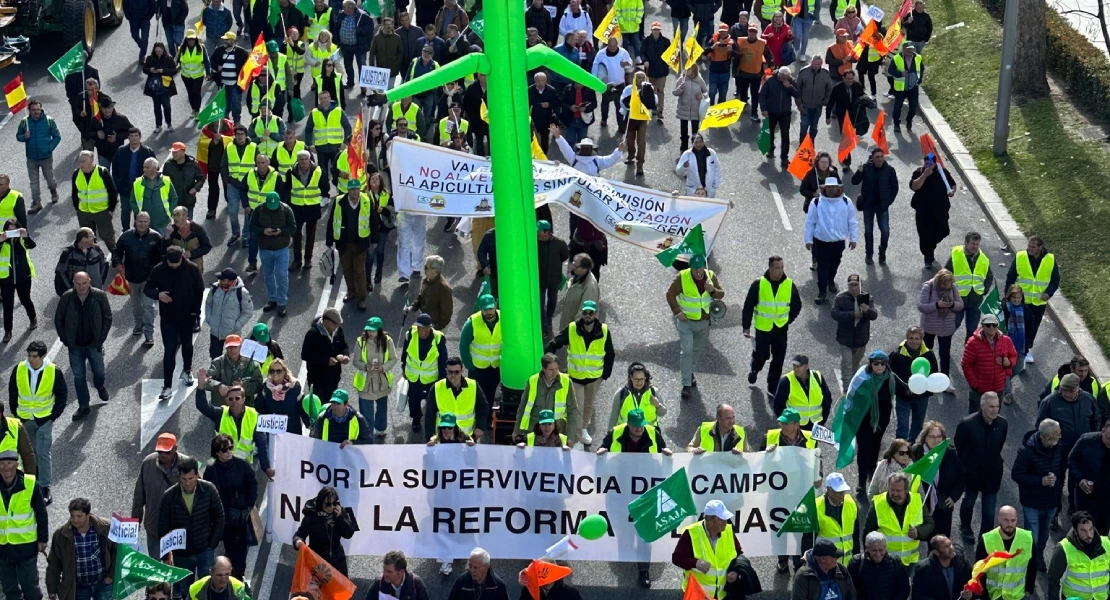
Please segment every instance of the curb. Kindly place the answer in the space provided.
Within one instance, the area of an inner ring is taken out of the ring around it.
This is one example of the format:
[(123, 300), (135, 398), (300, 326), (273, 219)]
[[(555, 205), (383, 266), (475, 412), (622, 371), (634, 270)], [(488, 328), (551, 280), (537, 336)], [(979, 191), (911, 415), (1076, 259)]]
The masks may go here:
[[(921, 89), (919, 105), (920, 113), (950, 158), (950, 162), (965, 181), (969, 190), (979, 203), (993, 227), (999, 232), (1004, 242), (1013, 254), (1026, 247), (1027, 238), (987, 179), (979, 170), (970, 153), (933, 104), (927, 94)], [(1080, 315), (1062, 293), (1057, 292), (1051, 299), (1048, 305), (1050, 313), (1060, 327), (1065, 338), (1079, 354), (1083, 355), (1090, 363), (1092, 372), (1106, 379), (1110, 374), (1110, 363)]]

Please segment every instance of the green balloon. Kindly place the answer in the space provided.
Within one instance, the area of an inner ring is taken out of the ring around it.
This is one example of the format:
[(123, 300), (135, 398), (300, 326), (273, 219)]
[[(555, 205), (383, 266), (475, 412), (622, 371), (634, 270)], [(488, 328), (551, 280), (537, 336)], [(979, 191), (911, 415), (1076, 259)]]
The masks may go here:
[(589, 516), (582, 521), (579, 527), (578, 534), (583, 538), (587, 540), (596, 540), (606, 535), (608, 531), (608, 523), (605, 517), (599, 514), (595, 514)]
[(926, 376), (930, 375), (931, 369), (930, 363), (926, 357), (918, 357), (913, 360), (911, 364), (911, 374), (920, 374)]
[(302, 407), (304, 411), (308, 416), (310, 421), (314, 423), (317, 418), (323, 411), (323, 406), (321, 400), (311, 390), (302, 398)]

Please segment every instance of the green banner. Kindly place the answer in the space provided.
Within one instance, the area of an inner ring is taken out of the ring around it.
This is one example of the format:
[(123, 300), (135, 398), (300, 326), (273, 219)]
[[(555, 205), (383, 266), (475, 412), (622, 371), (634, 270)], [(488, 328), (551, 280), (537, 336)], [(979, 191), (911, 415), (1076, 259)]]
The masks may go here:
[(207, 125), (224, 117), (226, 110), (226, 93), (225, 89), (222, 85), (218, 92), (212, 99), (200, 112), (197, 117), (197, 125), (198, 129), (202, 129)]
[(696, 515), (697, 513), (685, 468), (683, 467), (659, 484), (650, 489), (638, 498), (629, 503), (628, 510), (638, 534), (645, 541), (652, 542), (673, 531), (686, 517)]
[(133, 593), (155, 583), (175, 583), (190, 575), (190, 571), (165, 564), (124, 544), (120, 544), (117, 548), (117, 556), (114, 573), (113, 592), (115, 600), (123, 600)]
[(782, 533), (796, 532), (807, 533), (819, 531), (819, 523), (816, 505), (816, 498), (815, 489), (811, 487), (797, 507), (787, 518), (776, 534), (776, 537), (781, 537)]
[(918, 460), (904, 469), (903, 473), (913, 476), (916, 475), (921, 477), (922, 481), (931, 485), (934, 481), (941, 465), (944, 456), (951, 439), (945, 439), (942, 443), (933, 448), (926, 453)]
[(66, 76), (72, 73), (82, 70), (84, 67), (84, 59), (82, 42), (77, 42), (71, 49), (48, 68), (49, 73), (59, 82), (63, 83)]
[(479, 10), (478, 12), (470, 22), (469, 27), (478, 37), (484, 40), (484, 20), (483, 11)]

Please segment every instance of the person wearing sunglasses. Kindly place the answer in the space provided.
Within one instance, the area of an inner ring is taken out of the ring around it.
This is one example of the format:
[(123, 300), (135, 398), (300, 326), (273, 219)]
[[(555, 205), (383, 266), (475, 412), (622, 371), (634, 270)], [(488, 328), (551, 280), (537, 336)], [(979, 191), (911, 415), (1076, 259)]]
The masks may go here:
[(299, 550), (302, 545), (308, 542), (309, 548), (345, 577), (349, 574), (345, 551), (341, 543), (343, 539), (350, 539), (360, 530), (352, 508), (342, 506), (336, 488), (331, 486), (324, 486), (314, 499), (308, 501), (303, 508), (302, 518), (293, 538), (294, 549)]
[(284, 359), (275, 357), (269, 365), (269, 369), (261, 389), (258, 393), (255, 400), (255, 408), (261, 414), (285, 415), (287, 419), (286, 426), (286, 433), (301, 435), (304, 428), (309, 428), (312, 422), (311, 416), (305, 412), (301, 402), (302, 390), (301, 384), (293, 377)]
[[(438, 381), (433, 387), (427, 408), (424, 414), (424, 430), (430, 434), (440, 416), (451, 414), (459, 429), (476, 442), (482, 438), (484, 431), (490, 429), (490, 415), (489, 404), (482, 389), (475, 380), (464, 376), (464, 369), (461, 359), (455, 355), (447, 359), (446, 368), (446, 377)], [(435, 410), (430, 405), (432, 400), (435, 404)]]
[(259, 466), (269, 480), (273, 480), (275, 472), (271, 465), (269, 457), (269, 442), (267, 434), (256, 430), (258, 412), (254, 407), (246, 406), (245, 399), (246, 394), (241, 384), (235, 383), (226, 386), (226, 392), (223, 397), (225, 405), (210, 403), (207, 399), (206, 385), (209, 381), (207, 369), (198, 369), (196, 381), (195, 405), (198, 411), (212, 421), (219, 433), (224, 433), (230, 436), (234, 443), (233, 454), (253, 464), (257, 455)]
[(258, 487), (251, 465), (245, 460), (234, 455), (235, 443), (227, 433), (219, 433), (211, 440), (210, 455), (213, 461), (205, 470), (203, 478), (217, 487), (224, 509), (225, 521), (221, 539), (224, 545), (224, 551), (231, 562), (231, 575), (240, 579), (244, 577), (248, 546), (257, 544), (259, 540), (250, 540), (248, 532), (251, 528), (250, 512), (257, 500)]
[(969, 386), (968, 407), (968, 415), (979, 410), (980, 399), (985, 392), (994, 392), (1000, 395), (1004, 392), (1007, 379), (1012, 375), (1013, 367), (1018, 361), (1017, 351), (1009, 337), (1001, 333), (997, 316), (987, 313), (981, 318), (979, 327), (971, 338), (967, 340), (961, 360), (961, 369)]
[(867, 489), (868, 481), (874, 472), (879, 456), (884, 435), (889, 425), (893, 408), (896, 379), (889, 368), (889, 356), (885, 351), (875, 350), (869, 354), (867, 363), (861, 367), (852, 378), (845, 395), (850, 399), (854, 405), (868, 407), (856, 432), (857, 454), (857, 464), (859, 471), (857, 493), (861, 494)]
[(911, 445), (908, 440), (897, 438), (892, 441), (876, 466), (872, 480), (867, 492), (867, 496), (869, 500), (878, 494), (886, 492), (889, 474), (900, 472), (911, 463)]

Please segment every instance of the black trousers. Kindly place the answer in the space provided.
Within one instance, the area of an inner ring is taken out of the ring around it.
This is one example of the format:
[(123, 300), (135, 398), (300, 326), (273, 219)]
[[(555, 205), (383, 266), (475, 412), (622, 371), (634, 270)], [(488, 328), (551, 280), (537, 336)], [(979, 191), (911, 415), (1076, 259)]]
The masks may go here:
[(215, 163), (209, 161), (209, 168), (207, 176), (208, 182), (208, 211), (214, 214), (217, 210), (220, 199), (221, 167), (223, 158), (221, 153), (221, 159)]
[(211, 359), (215, 359), (223, 354), (224, 340), (220, 338), (210, 335), (209, 354)]
[(190, 316), (187, 320), (180, 322), (160, 317), (160, 329), (163, 340), (164, 354), (163, 376), (164, 382), (164, 387), (173, 387), (173, 376), (176, 366), (176, 355), (179, 347), (182, 355), (184, 371), (191, 371), (193, 356), (193, 329), (195, 317)]
[(472, 149), (475, 155), (482, 156), (488, 155), (489, 145), (489, 127), (484, 123), (476, 124), (471, 122), (470, 130), (473, 140), (472, 145)]
[(757, 373), (762, 370), (766, 362), (770, 359), (770, 366), (767, 373), (767, 388), (773, 393), (781, 377), (788, 341), (788, 329), (784, 327), (780, 328), (772, 326), (771, 331), (755, 331), (755, 342), (751, 360), (751, 371)]
[[(434, 404), (434, 400), (429, 393), (433, 384), (410, 383), (408, 391), (408, 399), (410, 418), (417, 421), (423, 417), (425, 412), (429, 413), (434, 417), (436, 411), (434, 405), (427, 407), (427, 411), (422, 410), (421, 403), (427, 396), (429, 402)], [(425, 440), (435, 434), (435, 424), (433, 423), (430, 430), (425, 427)], [(428, 419), (425, 419), (425, 425), (428, 425)]]
[(620, 97), (622, 92), (623, 86), (610, 91), (607, 91), (602, 94), (601, 108), (602, 118), (602, 122), (607, 122), (609, 113), (609, 107), (610, 103), (614, 105), (618, 127), (622, 132), (625, 127), (626, 120), (620, 111)]
[(685, 152), (689, 147), (689, 142), (690, 138), (698, 133), (699, 125), (699, 120), (690, 120), (680, 119), (681, 151)]
[(736, 95), (750, 107), (751, 114), (758, 115), (758, 96), (761, 85), (761, 76), (753, 77), (736, 76)]
[[(939, 339), (939, 348), (937, 353), (940, 369), (945, 375), (950, 374), (951, 356), (952, 336), (938, 336), (934, 334), (925, 333), (923, 337), (924, 343), (931, 348), (938, 348), (933, 343)], [(977, 403), (974, 410), (978, 410)]]
[(881, 449), (882, 439), (885, 432), (885, 428), (873, 432), (869, 422), (865, 421), (857, 432), (856, 438), (857, 448), (858, 486), (863, 489), (867, 489), (868, 481), (875, 471)]
[(825, 295), (830, 283), (835, 283), (836, 277), (846, 245), (845, 241), (828, 242), (814, 239), (814, 256), (817, 262), (818, 282), (818, 290), (820, 295)]
[(223, 538), (224, 552), (232, 564), (232, 576), (242, 579), (245, 573), (247, 558), (248, 547), (247, 530), (244, 528), (224, 527)]
[(31, 296), (32, 278), (23, 278), (16, 282), (14, 275), (0, 280), (0, 296), (3, 306), (3, 323), (5, 332), (12, 332), (15, 302), (17, 296), (27, 315), (29, 320), (35, 320), (36, 312)]
[(771, 149), (767, 156), (773, 158), (775, 147), (774, 137), (775, 137), (776, 128), (780, 128), (780, 143), (781, 151), (780, 156), (782, 161), (785, 162), (789, 160), (788, 155), (790, 151), (790, 134), (791, 112), (777, 113), (769, 111), (768, 115), (771, 140)]
[(202, 90), (205, 79), (204, 77), (193, 78), (181, 77), (186, 89), (189, 103), (192, 111), (197, 112), (201, 111), (202, 94)]
[(470, 374), (478, 385), (486, 399), (488, 404), (492, 406), (494, 403), (495, 394), (501, 380), (500, 367), (491, 367), (489, 368), (475, 368)]
[[(1036, 305), (1026, 302), (1024, 306), (1024, 317), (1026, 342), (1025, 346), (1027, 351), (1031, 351), (1041, 323), (1044, 317), (1048, 305)], [(1025, 358), (1019, 357), (1019, 361)]]
[[(297, 222), (293, 240), (293, 263), (302, 263), (302, 237), (304, 246), (304, 262), (311, 264), (316, 236), (316, 230), (318, 221)], [(302, 236), (302, 229), (306, 233)]]

